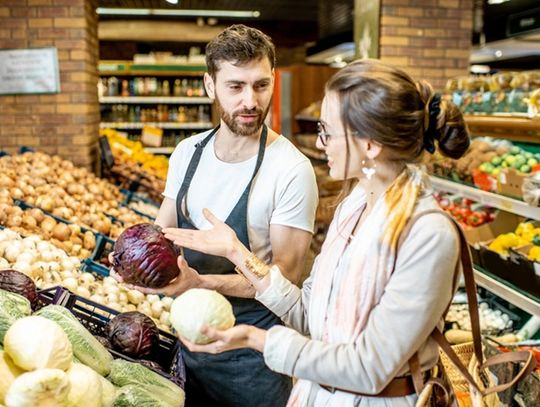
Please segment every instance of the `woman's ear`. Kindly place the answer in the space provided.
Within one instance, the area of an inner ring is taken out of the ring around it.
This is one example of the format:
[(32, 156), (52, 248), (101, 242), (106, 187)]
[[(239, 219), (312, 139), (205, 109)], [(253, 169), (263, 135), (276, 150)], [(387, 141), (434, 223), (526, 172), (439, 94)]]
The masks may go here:
[(209, 98), (213, 100), (215, 99), (215, 86), (214, 81), (211, 76), (207, 73), (205, 73), (203, 77), (204, 84), (206, 92)]
[(367, 139), (365, 142), (365, 151), (368, 158), (372, 160), (376, 159), (381, 153), (383, 148), (382, 144), (378, 143), (371, 139)]

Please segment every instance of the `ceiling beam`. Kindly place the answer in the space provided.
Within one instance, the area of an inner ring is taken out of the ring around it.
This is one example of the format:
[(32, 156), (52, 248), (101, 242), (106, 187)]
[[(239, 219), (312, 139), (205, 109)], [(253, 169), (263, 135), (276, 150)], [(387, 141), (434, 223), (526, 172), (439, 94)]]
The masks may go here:
[(211, 26), (206, 25), (200, 26), (195, 23), (175, 21), (118, 20), (111, 21), (100, 21), (98, 25), (98, 36), (99, 40), (111, 41), (120, 40), (147, 41), (168, 41), (198, 43), (196, 42), (206, 43), (213, 39), (226, 27), (221, 25)]

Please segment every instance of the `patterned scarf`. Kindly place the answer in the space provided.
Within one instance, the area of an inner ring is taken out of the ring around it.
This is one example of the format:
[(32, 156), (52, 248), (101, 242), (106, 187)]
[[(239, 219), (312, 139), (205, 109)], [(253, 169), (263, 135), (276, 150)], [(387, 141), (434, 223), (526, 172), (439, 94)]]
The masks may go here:
[[(353, 208), (343, 215), (341, 210), (346, 202), (342, 203), (337, 209), (320, 254), (312, 270), (313, 282), (309, 310), (309, 327), (321, 326), (321, 318), (325, 319), (320, 332), (311, 332), (313, 338), (329, 343), (355, 343), (364, 328), (372, 309), (378, 304), (393, 271), (397, 246), (400, 235), (415, 209), (418, 198), (424, 190), (423, 172), (412, 166), (406, 168), (396, 179), (374, 205), (373, 209), (358, 230), (359, 238), (350, 241), (350, 237), (366, 204), (365, 194), (351, 193), (347, 199)], [(300, 380), (293, 390), (288, 406), (302, 407), (307, 406), (307, 401), (312, 385), (309, 381)], [(353, 405), (355, 395), (339, 392), (333, 394), (318, 392), (317, 401), (321, 397), (325, 399), (323, 406), (340, 406)], [(342, 256), (350, 243), (350, 260), (347, 269), (339, 267)], [(382, 231), (378, 237), (370, 235), (374, 231)], [(359, 202), (350, 202), (353, 197)]]

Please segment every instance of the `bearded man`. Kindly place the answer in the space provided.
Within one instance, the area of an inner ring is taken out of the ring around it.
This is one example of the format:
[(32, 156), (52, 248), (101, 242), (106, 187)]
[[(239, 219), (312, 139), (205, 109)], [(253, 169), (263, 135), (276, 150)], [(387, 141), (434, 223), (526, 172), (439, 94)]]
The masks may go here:
[[(243, 243), (262, 260), (288, 271), (287, 278), (297, 283), (302, 273), (313, 230), (317, 199), (317, 190), (314, 172), (309, 160), (299, 152), (287, 138), (269, 129), (264, 123), (270, 108), (274, 85), (275, 47), (270, 38), (260, 31), (243, 25), (233, 25), (222, 32), (206, 46), (207, 72), (204, 77), (205, 88), (220, 114), (220, 124), (212, 130), (185, 139), (176, 148), (171, 157), (164, 198), (156, 223), (164, 228), (192, 228), (203, 229), (212, 227), (202, 210), (206, 208), (232, 228)], [(269, 370), (265, 365), (262, 355), (251, 350), (236, 350), (217, 355), (194, 353), (182, 349), (187, 369), (186, 406), (285, 406), (291, 389), (290, 379)], [(168, 286), (158, 291), (141, 288), (141, 291), (176, 296), (191, 288), (204, 288), (216, 290), (227, 297), (232, 304), (237, 324), (248, 324), (267, 329), (281, 323), (278, 317), (254, 299), (255, 290), (247, 280), (235, 272), (234, 265), (224, 258), (187, 250), (178, 261), (181, 271), (180, 276)]]

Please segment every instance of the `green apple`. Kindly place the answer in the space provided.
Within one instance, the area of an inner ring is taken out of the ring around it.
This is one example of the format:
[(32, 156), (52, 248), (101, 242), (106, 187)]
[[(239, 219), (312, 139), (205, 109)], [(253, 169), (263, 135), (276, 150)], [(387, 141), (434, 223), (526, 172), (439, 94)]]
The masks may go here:
[(519, 147), (515, 146), (512, 146), (510, 150), (510, 154), (515, 155), (520, 154), (521, 150)]
[(531, 166), (532, 167), (533, 167), (538, 164), (538, 160), (534, 158), (529, 158), (527, 161), (527, 165)]
[(492, 169), (491, 175), (495, 176), (496, 177), (498, 176), (501, 170), (501, 168), (499, 167)]
[(520, 172), (527, 173), (531, 172), (531, 168), (530, 166), (525, 164), (526, 165), (522, 165), (519, 169)]
[(502, 162), (502, 158), (498, 156), (496, 156), (492, 158), (491, 163), (495, 166), (500, 166)]
[(528, 159), (529, 159), (533, 158), (533, 154), (529, 152), (524, 152), (523, 154), (527, 160)]
[(509, 165), (507, 166), (511, 166), (516, 160), (515, 156), (509, 155), (510, 156), (506, 157), (505, 162)]

